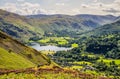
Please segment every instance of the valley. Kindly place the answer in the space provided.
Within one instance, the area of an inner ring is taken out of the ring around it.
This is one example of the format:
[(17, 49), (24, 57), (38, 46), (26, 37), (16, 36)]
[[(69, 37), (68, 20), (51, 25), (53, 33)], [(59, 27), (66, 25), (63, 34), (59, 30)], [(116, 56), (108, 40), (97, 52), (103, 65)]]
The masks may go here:
[(23, 16), (3, 10), (0, 9), (0, 79), (22, 79), (20, 78), (27, 79), (120, 79), (120, 21), (119, 16), (107, 15), (97, 15), (83, 14), (71, 16), (71, 15), (56, 14), (54, 15), (35, 15)]

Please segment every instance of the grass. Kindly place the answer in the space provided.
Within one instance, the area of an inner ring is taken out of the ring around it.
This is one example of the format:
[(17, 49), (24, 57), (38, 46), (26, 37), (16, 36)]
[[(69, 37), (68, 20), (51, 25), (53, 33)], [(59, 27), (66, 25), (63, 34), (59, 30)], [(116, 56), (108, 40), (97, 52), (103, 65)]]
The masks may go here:
[(38, 40), (38, 42), (42, 43), (46, 43), (50, 41), (51, 40), (47, 38), (45, 39)]
[(48, 74), (44, 73), (40, 75), (36, 76), (33, 74), (22, 74), (24, 73), (16, 74), (12, 73), (8, 75), (4, 75), (0, 76), (0, 79), (81, 79), (76, 77), (76, 78), (71, 77), (73, 76), (69, 74), (59, 73), (57, 74), (53, 73), (55, 74), (51, 73), (46, 73)]
[(86, 64), (91, 65), (92, 63), (84, 61), (79, 61), (81, 62), (72, 62), (75, 64), (80, 64), (78, 65)]
[(114, 64), (120, 65), (120, 60), (119, 59), (101, 59), (97, 61), (100, 62), (102, 60), (103, 60), (103, 63), (104, 61), (107, 65), (111, 62), (114, 61), (116, 63)]
[(79, 45), (75, 43), (71, 45), (72, 48), (76, 48), (80, 46)]
[(12, 52), (10, 52), (2, 48), (0, 48), (0, 68), (14, 69), (19, 69), (24, 68), (33, 67), (36, 65), (34, 64), (28, 60), (17, 54)]
[(98, 74), (104, 75), (104, 73), (100, 73), (102, 72), (98, 73), (97, 71), (86, 70), (85, 73), (91, 73), (89, 74), (100, 75)]
[(40, 52), (47, 55), (50, 54), (54, 54), (56, 52), (52, 51), (42, 51)]
[(113, 38), (115, 36), (113, 35), (109, 35), (105, 37), (104, 38), (104, 39), (108, 38), (109, 39)]
[[(31, 62), (37, 65), (40, 64), (45, 65), (43, 64), (48, 64), (49, 58), (48, 60), (47, 56), (35, 50), (34, 49), (24, 45), (24, 44), (21, 43), (16, 40), (15, 40), (8, 36), (3, 33), (0, 32), (0, 39), (1, 37), (0, 43), (0, 47), (4, 48), (4, 51), (2, 48), (0, 52), (1, 54), (2, 55), (3, 55), (5, 59), (3, 61), (3, 57), (2, 59), (0, 55), (0, 58), (2, 62), (0, 62), (1, 64), (0, 64), (1, 66), (4, 65), (6, 66), (2, 66), (8, 68), (8, 64), (7, 63), (1, 63), (4, 62), (5, 61), (9, 63), (9, 64), (12, 63), (13, 63), (13, 65), (17, 66), (16, 63), (17, 65), (17, 62), (18, 64), (19, 62), (18, 67), (14, 67), (15, 68), (22, 67), (22, 65), (21, 67), (22, 64), (26, 66), (26, 67), (30, 67), (28, 66), (27, 66), (24, 64), (28, 62), (24, 62), (28, 60), (29, 62), (27, 63)], [(9, 52), (6, 50), (11, 50), (11, 53), (7, 53)], [(20, 65), (20, 64), (21, 61), (23, 63)], [(6, 56), (4, 55), (5, 53), (6, 55)], [(11, 61), (8, 60), (10, 59)], [(18, 60), (18, 62), (16, 61)], [(25, 61), (22, 61), (23, 60)], [(11, 66), (13, 67), (12, 65)]]
[(83, 54), (80, 56), (85, 56), (92, 57), (96, 57), (96, 55), (95, 54), (91, 54), (85, 53), (87, 54)]
[(82, 66), (73, 66), (70, 68), (75, 69), (82, 69), (84, 67)]
[[(55, 72), (56, 71), (48, 71), (50, 70), (38, 73), (35, 72), (27, 74), (25, 73), (20, 73), (16, 74), (12, 73), (5, 75), (7, 74), (1, 75), (0, 74), (0, 79), (109, 79), (111, 78), (103, 77), (101, 74), (101, 76), (97, 74), (95, 73), (97, 72), (86, 71), (87, 73), (77, 72), (69, 70), (60, 71), (59, 73), (59, 71)], [(90, 74), (87, 74), (88, 72)]]
[(62, 45), (68, 44), (68, 40), (72, 39), (69, 37), (46, 37), (40, 40), (37, 41), (40, 43), (45, 43), (46, 45), (46, 43), (50, 44), (54, 44), (55, 46), (55, 44)]

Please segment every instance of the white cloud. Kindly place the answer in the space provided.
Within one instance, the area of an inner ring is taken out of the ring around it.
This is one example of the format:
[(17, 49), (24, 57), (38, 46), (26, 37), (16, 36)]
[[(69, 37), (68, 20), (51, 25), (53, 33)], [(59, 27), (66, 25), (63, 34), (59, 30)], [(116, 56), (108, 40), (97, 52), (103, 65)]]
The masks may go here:
[(33, 4), (28, 2), (24, 2), (24, 3), (17, 4), (16, 2), (16, 4), (12, 3), (7, 3), (2, 7), (0, 7), (2, 9), (12, 12), (17, 13), (23, 15), (27, 15), (40, 14), (47, 14), (47, 12), (44, 8), (43, 10), (40, 5), (36, 3), (37, 4)]
[(64, 6), (66, 4), (64, 3), (57, 3), (54, 5), (60, 6)]
[(19, 2), (24, 2), (26, 0), (16, 0)]
[(113, 8), (109, 8), (111, 9), (103, 10), (104, 11), (110, 13), (111, 13), (115, 14), (120, 12), (120, 11)]
[[(120, 15), (120, 0), (116, 0), (113, 3), (110, 3), (110, 4), (105, 4), (106, 3), (96, 2), (96, 3), (91, 3), (91, 4), (81, 4), (81, 6), (79, 7), (79, 9), (77, 8), (77, 10), (76, 9), (73, 10), (74, 12), (76, 11), (76, 13), (84, 14), (85, 12), (86, 14), (98, 14), (99, 15), (103, 14), (104, 16), (105, 14), (107, 15), (107, 14)], [(75, 10), (75, 11), (74, 10)]]
[(12, 3), (7, 3), (2, 7), (0, 7), (0, 8), (8, 11), (15, 12), (17, 9), (16, 5)]
[(19, 6), (24, 7), (25, 7), (28, 8), (26, 7), (31, 8), (40, 8), (40, 5), (37, 3), (34, 4), (27, 2), (24, 3)]
[[(43, 14), (67, 14), (71, 15), (80, 14), (97, 14), (99, 15), (104, 14), (102, 15), (109, 14), (120, 15), (120, 0), (115, 0), (114, 2), (110, 3), (105, 3), (99, 1), (101, 0), (94, 0), (94, 2), (92, 2), (88, 4), (89, 3), (84, 3), (76, 4), (76, 6), (73, 2), (73, 4), (69, 4), (68, 1), (69, 1), (71, 0), (66, 0), (59, 1), (57, 2), (59, 3), (55, 2), (54, 5), (46, 5), (45, 8), (41, 8), (44, 6), (42, 6), (38, 3), (35, 3), (25, 2), (25, 0), (19, 0), (17, 1), (22, 1), (24, 2), (14, 3), (6, 3), (4, 6), (0, 7), (1, 8), (6, 10), (9, 11), (21, 14), (22, 15), (40, 14), (42, 13)], [(54, 2), (55, 0), (50, 0)], [(63, 1), (67, 1), (65, 2)]]
[(98, 2), (98, 0), (94, 0), (94, 2)]

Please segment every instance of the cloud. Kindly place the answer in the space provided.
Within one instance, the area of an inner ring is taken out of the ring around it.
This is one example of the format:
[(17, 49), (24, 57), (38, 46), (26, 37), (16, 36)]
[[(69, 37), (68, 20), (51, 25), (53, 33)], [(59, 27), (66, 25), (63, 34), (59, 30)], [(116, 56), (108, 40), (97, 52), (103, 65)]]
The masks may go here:
[(0, 7), (2, 9), (12, 12), (23, 15), (28, 15), (41, 14), (47, 14), (47, 12), (44, 8), (43, 10), (40, 5), (36, 3), (34, 4), (27, 2), (23, 2), (25, 3), (18, 3), (20, 4), (14, 3), (6, 3), (4, 6)]
[[(109, 14), (120, 15), (120, 0), (114, 0), (114, 2), (107, 3), (99, 0), (94, 0), (90, 3), (89, 4), (82, 0), (80, 1), (81, 0), (76, 0), (72, 2), (73, 1), (67, 0), (62, 0), (58, 1), (56, 0), (52, 0), (48, 1), (46, 4), (44, 1), (44, 5), (40, 5), (39, 3), (33, 3), (27, 2), (24, 0), (16, 0), (20, 2), (15, 3), (7, 3), (1, 7), (0, 8), (4, 9), (8, 11), (14, 12), (22, 15), (27, 15), (42, 14), (67, 14), (71, 15), (80, 14), (96, 14), (101, 15), (101, 14), (105, 15)], [(48, 2), (49, 2), (51, 1), (51, 3), (48, 4)], [(78, 1), (78, 5), (77, 3)], [(84, 2), (81, 2), (82, 1)]]
[(19, 2), (24, 2), (26, 0), (16, 0)]
[(116, 15), (120, 15), (120, 0), (115, 0), (113, 3), (106, 5), (105, 4), (103, 5), (104, 9), (102, 9), (103, 11), (108, 13)]
[(120, 0), (116, 0), (112, 3), (107, 4), (100, 2), (99, 2), (88, 4), (81, 4), (81, 7), (80, 5), (79, 10), (73, 12), (79, 12), (81, 14), (87, 13), (88, 14), (96, 14), (101, 15), (101, 14), (105, 15), (110, 14), (116, 15), (120, 15)]
[(0, 7), (0, 8), (8, 11), (15, 12), (17, 9), (16, 4), (10, 3), (6, 3), (4, 6)]
[(54, 5), (60, 6), (64, 6), (66, 4), (64, 3), (57, 3)]
[(94, 0), (94, 2), (98, 2), (98, 0)]
[(82, 4), (81, 7), (84, 8), (88, 8), (89, 6), (85, 4)]
[(117, 10), (113, 8), (111, 8), (107, 10), (102, 10), (106, 12), (115, 14), (120, 12), (120, 10)]
[(20, 5), (20, 7), (33, 8), (40, 8), (40, 5), (37, 3), (34, 4), (27, 2), (24, 3)]

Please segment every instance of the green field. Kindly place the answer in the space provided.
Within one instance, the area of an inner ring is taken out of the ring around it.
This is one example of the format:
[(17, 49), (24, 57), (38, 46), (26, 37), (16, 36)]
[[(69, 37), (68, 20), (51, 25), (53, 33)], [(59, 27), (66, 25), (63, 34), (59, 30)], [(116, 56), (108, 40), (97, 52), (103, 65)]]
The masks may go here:
[(60, 45), (64, 45), (69, 43), (70, 42), (68, 41), (73, 39), (69, 37), (46, 37), (42, 38), (43, 39), (36, 41), (40, 43), (41, 43), (45, 44), (43, 43), (47, 44), (51, 44), (56, 45), (56, 44)]
[(98, 62), (102, 61), (106, 63), (106, 64), (110, 64), (110, 62), (114, 61), (115, 63), (116, 64), (120, 66), (120, 59), (101, 59), (99, 60), (98, 61)]
[(83, 64), (92, 65), (92, 63), (84, 61), (80, 61), (78, 62), (74, 62), (72, 63), (82, 65)]
[(76, 69), (82, 69), (84, 67), (82, 66), (73, 66), (69, 68)]
[(71, 46), (72, 48), (76, 48), (80, 46), (79, 45), (75, 43), (74, 42)]

